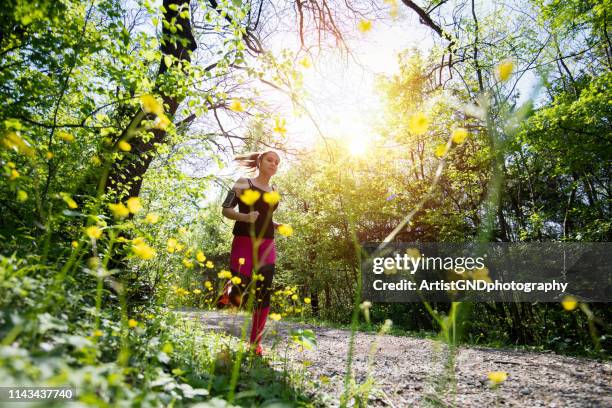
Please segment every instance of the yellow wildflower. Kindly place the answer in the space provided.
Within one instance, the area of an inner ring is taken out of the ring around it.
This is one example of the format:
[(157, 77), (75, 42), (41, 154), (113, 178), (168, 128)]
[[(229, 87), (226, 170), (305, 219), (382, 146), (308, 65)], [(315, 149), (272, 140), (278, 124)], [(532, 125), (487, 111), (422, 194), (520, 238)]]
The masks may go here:
[(73, 142), (75, 139), (73, 135), (69, 133), (65, 132), (59, 132), (58, 135), (61, 139), (67, 142)]
[(118, 144), (119, 149), (123, 151), (127, 152), (131, 150), (131, 146), (128, 142), (121, 140)]
[(408, 123), (408, 127), (410, 132), (416, 135), (423, 135), (427, 130), (430, 124), (429, 118), (422, 112), (417, 112), (410, 117)]
[(145, 220), (147, 223), (151, 224), (155, 224), (157, 223), (159, 219), (159, 215), (158, 215), (154, 213), (150, 213), (146, 215)]
[(95, 330), (92, 334), (93, 337), (101, 337), (103, 336), (103, 332), (100, 330)]
[(27, 201), (28, 197), (28, 195), (25, 191), (21, 190), (18, 190), (17, 195), (17, 200), (21, 202), (23, 202)]
[(566, 311), (572, 311), (576, 308), (578, 304), (578, 300), (573, 296), (569, 295), (565, 296), (564, 295), (563, 301), (562, 299), (561, 303), (563, 307)]
[(194, 267), (194, 265), (192, 261), (188, 259), (184, 258), (182, 261), (182, 263), (186, 268), (190, 269)]
[(514, 64), (513, 62), (509, 60), (505, 60), (496, 67), (496, 70), (498, 78), (503, 82), (507, 81), (510, 77), (513, 72), (514, 68)]
[(271, 313), (269, 316), (270, 319), (274, 321), (279, 321), (281, 319), (281, 315), (277, 313)]
[(170, 253), (174, 253), (178, 244), (177, 240), (174, 238), (169, 238), (167, 241), (167, 251)]
[(86, 227), (86, 232), (87, 236), (91, 239), (98, 239), (100, 238), (102, 234), (102, 230), (96, 226), (91, 226), (87, 228)]
[(137, 197), (130, 197), (127, 201), (127, 207), (131, 213), (138, 213), (142, 208), (142, 206), (139, 198)]
[(194, 294), (198, 295), (202, 293), (203, 292), (199, 289), (194, 289), (193, 292)]
[(72, 248), (76, 248), (75, 249), (79, 247), (79, 243), (75, 240), (74, 239), (71, 243)]
[(232, 274), (230, 271), (224, 270), (220, 270), (222, 271), (218, 273), (218, 277), (221, 279), (230, 279), (232, 278)]
[(212, 268), (210, 269), (214, 268), (214, 265), (212, 261), (207, 261), (206, 266), (208, 268)]
[(45, 155), (46, 159), (50, 160), (51, 159), (55, 156), (54, 155), (53, 153), (48, 151)]
[(263, 195), (263, 201), (270, 205), (274, 205), (279, 202), (281, 197), (279, 193), (276, 191), (273, 191), (269, 192), (265, 192)]
[(196, 257), (197, 261), (201, 263), (205, 261), (206, 261), (206, 257), (202, 251), (200, 250), (199, 250), (196, 255)]
[(171, 354), (174, 350), (173, 345), (170, 343), (168, 342), (164, 344), (162, 348), (162, 352), (163, 352), (166, 354)]
[(292, 235), (293, 233), (293, 229), (290, 225), (286, 224), (282, 224), (278, 226), (278, 232), (282, 235), (286, 237), (288, 237)]
[(102, 163), (101, 159), (97, 156), (93, 156), (91, 159), (92, 163), (96, 166), (98, 166), (102, 164)]
[(233, 99), (231, 103), (230, 104), (229, 109), (236, 112), (244, 112), (244, 108), (242, 105), (241, 101), (238, 99)]
[(210, 290), (211, 288), (212, 290), (212, 286), (213, 286), (211, 282), (209, 281), (205, 281), (204, 284), (205, 287)]
[(238, 263), (239, 261), (239, 265), (244, 265), (245, 263), (245, 258), (239, 258)]
[(76, 202), (74, 200), (69, 194), (65, 193), (61, 193), (61, 196), (63, 200), (68, 206), (68, 207), (72, 209), (76, 209), (78, 206)]
[(179, 234), (183, 235), (184, 234), (188, 231), (187, 230), (185, 227), (180, 227), (178, 230)]
[(25, 140), (16, 132), (10, 132), (2, 139), (2, 143), (8, 148), (25, 155), (32, 157), (35, 153), (34, 148), (30, 147), (29, 143)]
[(122, 203), (110, 203), (108, 206), (111, 211), (116, 218), (124, 218), (128, 216), (129, 215), (129, 211), (127, 207)]
[(273, 129), (273, 132), (278, 133), (282, 136), (284, 136), (285, 135), (287, 131), (285, 125), (286, 127), (286, 120), (277, 118), (275, 120), (275, 125)]
[(368, 20), (363, 19), (357, 24), (357, 28), (360, 32), (364, 33), (369, 32), (372, 28), (372, 22)]
[(452, 137), (452, 141), (457, 144), (462, 144), (465, 140), (468, 135), (468, 133), (466, 129), (462, 128), (458, 128), (454, 130), (453, 131), (451, 137)]
[(240, 277), (232, 277), (231, 280), (233, 284), (237, 285), (241, 283), (242, 282)]
[(448, 149), (446, 144), (440, 144), (435, 148), (434, 153), (436, 157), (442, 157), (446, 154)]
[(133, 253), (138, 257), (144, 260), (149, 260), (156, 256), (156, 251), (144, 242), (142, 238), (138, 239), (135, 239), (132, 248)]
[(138, 324), (138, 322), (137, 321), (133, 319), (129, 319), (128, 324), (129, 327), (132, 328), (136, 327)]
[(11, 172), (9, 179), (11, 180), (15, 180), (16, 179), (20, 176), (19, 172), (15, 169), (12, 169)]
[(245, 204), (249, 206), (251, 206), (260, 198), (261, 194), (261, 193), (255, 190), (249, 189), (248, 189), (244, 191), (244, 192), (240, 197), (241, 201)]
[(159, 116), (155, 120), (154, 124), (154, 128), (162, 130), (166, 130), (167, 128), (171, 123), (170, 119), (165, 115), (163, 114)]
[(148, 113), (152, 113), (158, 116), (160, 116), (164, 114), (163, 104), (158, 101), (153, 95), (148, 94), (146, 95), (142, 95), (140, 98), (141, 105), (144, 112)]
[(308, 57), (305, 57), (299, 61), (299, 63), (303, 68), (307, 69), (311, 67), (313, 65)]
[(488, 372), (488, 379), (495, 385), (497, 385), (504, 382), (507, 378), (507, 373), (502, 371), (496, 371), (492, 372)]
[(305, 298), (304, 299), (304, 303), (309, 304), (311, 304), (311, 299), (307, 297)]

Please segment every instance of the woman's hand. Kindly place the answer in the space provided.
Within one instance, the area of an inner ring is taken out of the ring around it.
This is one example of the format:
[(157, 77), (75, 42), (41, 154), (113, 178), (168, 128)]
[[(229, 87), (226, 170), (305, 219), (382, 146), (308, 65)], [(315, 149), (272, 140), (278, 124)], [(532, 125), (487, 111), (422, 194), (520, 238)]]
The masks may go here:
[(243, 218), (245, 218), (244, 222), (250, 223), (254, 223), (257, 219), (259, 215), (259, 212), (257, 211), (252, 211), (247, 214), (244, 215), (247, 215)]

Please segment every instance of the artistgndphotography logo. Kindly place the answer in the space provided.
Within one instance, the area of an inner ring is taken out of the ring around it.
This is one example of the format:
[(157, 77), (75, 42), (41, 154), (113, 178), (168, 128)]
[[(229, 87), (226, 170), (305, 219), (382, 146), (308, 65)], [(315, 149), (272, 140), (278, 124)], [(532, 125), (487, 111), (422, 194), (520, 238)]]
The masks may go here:
[(412, 243), (396, 243), (390, 244), (366, 243), (363, 247), (367, 254), (362, 263), (362, 276), (364, 296), (369, 300), (384, 302), (418, 302), (423, 300), (444, 301), (500, 301), (523, 302), (533, 301), (556, 302), (569, 295), (591, 302), (607, 302), (612, 300), (612, 266), (606, 257), (612, 252), (612, 243), (488, 243), (484, 244)]

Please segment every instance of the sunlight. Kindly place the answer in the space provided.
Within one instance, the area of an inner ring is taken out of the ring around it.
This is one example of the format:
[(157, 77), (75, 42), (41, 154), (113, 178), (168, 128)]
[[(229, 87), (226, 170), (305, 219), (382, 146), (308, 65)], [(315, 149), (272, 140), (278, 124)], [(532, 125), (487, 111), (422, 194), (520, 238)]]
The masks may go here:
[(360, 156), (364, 154), (366, 152), (367, 148), (367, 141), (362, 137), (356, 137), (351, 140), (348, 145), (349, 151), (352, 156)]

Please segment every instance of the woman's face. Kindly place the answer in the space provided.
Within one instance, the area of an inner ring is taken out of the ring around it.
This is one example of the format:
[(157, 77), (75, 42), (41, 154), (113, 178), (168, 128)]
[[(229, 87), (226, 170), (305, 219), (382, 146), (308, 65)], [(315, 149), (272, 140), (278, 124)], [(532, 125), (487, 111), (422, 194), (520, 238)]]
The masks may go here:
[(259, 166), (259, 172), (272, 176), (276, 173), (280, 162), (280, 159), (278, 155), (274, 153), (265, 153), (261, 159)]

